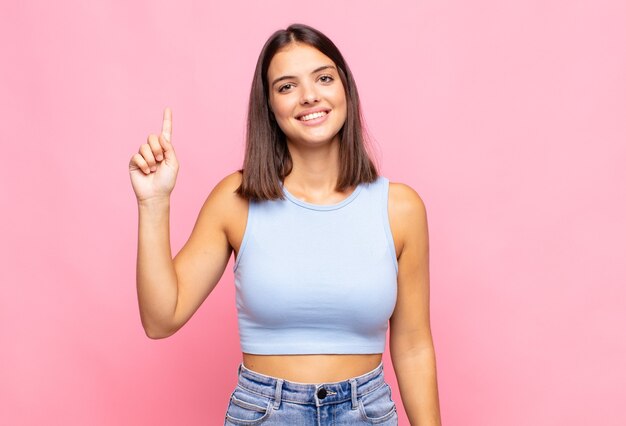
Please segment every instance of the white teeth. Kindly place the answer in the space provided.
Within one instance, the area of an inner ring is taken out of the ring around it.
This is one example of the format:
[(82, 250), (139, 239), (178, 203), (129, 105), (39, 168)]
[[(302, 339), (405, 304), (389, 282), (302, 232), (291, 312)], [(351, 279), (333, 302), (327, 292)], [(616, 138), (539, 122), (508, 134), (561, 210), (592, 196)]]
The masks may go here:
[(321, 117), (327, 114), (326, 112), (322, 111), (320, 112), (312, 113), (304, 116), (299, 119), (302, 121), (306, 121)]

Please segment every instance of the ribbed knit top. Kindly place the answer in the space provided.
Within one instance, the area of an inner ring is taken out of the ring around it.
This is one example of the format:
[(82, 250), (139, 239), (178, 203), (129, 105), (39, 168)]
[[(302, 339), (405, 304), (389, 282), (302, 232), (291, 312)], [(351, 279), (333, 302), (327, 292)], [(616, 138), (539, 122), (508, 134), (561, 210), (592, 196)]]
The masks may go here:
[(350, 195), (336, 204), (326, 205), (313, 204), (296, 198), (283, 186), (284, 200), (250, 201), (246, 227), (240, 249), (234, 265), (239, 332), (242, 352), (256, 354), (352, 354), (383, 353), (385, 346), (388, 322), (396, 304), (398, 264), (387, 212), (389, 180), (381, 175), (375, 182), (359, 184)]

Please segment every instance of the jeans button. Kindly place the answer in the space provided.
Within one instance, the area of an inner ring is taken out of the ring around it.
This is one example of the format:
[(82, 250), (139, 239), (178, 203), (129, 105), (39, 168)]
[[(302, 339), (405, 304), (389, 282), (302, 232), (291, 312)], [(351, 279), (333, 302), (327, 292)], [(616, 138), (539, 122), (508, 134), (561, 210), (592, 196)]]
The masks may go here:
[(317, 391), (317, 395), (319, 399), (324, 399), (327, 395), (327, 390), (323, 388), (321, 388)]

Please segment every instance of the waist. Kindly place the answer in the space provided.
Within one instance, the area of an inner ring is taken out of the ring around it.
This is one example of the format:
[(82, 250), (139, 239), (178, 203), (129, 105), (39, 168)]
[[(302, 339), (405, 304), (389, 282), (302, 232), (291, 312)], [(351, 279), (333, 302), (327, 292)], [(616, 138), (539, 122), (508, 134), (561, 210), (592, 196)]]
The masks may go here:
[(321, 405), (338, 403), (367, 394), (386, 384), (384, 377), (382, 361), (375, 368), (363, 374), (338, 381), (323, 381), (315, 383), (301, 383), (261, 374), (246, 367), (243, 363), (239, 365), (238, 378), (238, 386), (249, 391), (268, 397), (274, 397), (279, 390), (281, 394), (281, 400), (297, 403), (307, 404), (316, 403)]
[(263, 375), (279, 378), (293, 382), (302, 383), (312, 383), (335, 382), (359, 376), (372, 371), (382, 363), (382, 353), (366, 354), (317, 354), (295, 355), (260, 355), (243, 353), (243, 366), (247, 369)]

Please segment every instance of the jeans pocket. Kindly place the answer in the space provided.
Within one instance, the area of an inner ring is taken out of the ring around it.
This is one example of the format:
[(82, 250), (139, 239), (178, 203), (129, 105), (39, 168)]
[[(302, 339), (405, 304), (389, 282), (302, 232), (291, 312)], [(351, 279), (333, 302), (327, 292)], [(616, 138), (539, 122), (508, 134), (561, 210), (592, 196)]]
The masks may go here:
[(225, 416), (226, 421), (225, 424), (244, 426), (258, 425), (268, 419), (272, 412), (272, 400), (271, 398), (255, 394), (237, 386), (231, 396)]
[(395, 404), (391, 397), (391, 389), (386, 383), (373, 391), (361, 397), (358, 402), (359, 409), (364, 420), (371, 424), (381, 424), (385, 422), (390, 425), (394, 425), (398, 422), (396, 405)]

